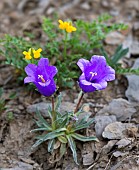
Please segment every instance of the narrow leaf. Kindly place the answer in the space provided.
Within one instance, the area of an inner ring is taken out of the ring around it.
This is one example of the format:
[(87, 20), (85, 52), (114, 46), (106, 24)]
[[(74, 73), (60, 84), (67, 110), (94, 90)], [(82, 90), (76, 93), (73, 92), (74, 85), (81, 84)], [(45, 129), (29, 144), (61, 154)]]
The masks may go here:
[(81, 129), (88, 128), (95, 120), (93, 117), (91, 120), (86, 123), (77, 125), (73, 130), (74, 131), (80, 130)]
[(79, 165), (77, 161), (77, 158), (76, 147), (75, 143), (73, 139), (70, 135), (65, 136), (67, 137), (69, 145), (72, 151), (74, 160), (77, 165)]
[(62, 143), (61, 142), (60, 151), (60, 160), (62, 158), (66, 151), (66, 144)]
[(63, 136), (59, 136), (58, 139), (61, 143), (67, 143), (68, 141), (66, 140), (68, 139)]
[(59, 94), (56, 100), (55, 106), (55, 110), (56, 112), (59, 108), (61, 103), (62, 97), (61, 92), (60, 95)]
[(47, 123), (47, 121), (43, 118), (38, 109), (36, 109), (36, 114), (38, 118), (42, 123), (48, 130), (52, 130), (51, 126)]
[(38, 129), (34, 129), (29, 132), (43, 131), (48, 131), (48, 128), (36, 128)]
[(49, 139), (48, 146), (48, 152), (53, 152), (55, 141), (55, 139), (51, 139), (50, 141)]
[(49, 139), (53, 139), (59, 136), (65, 135), (65, 133), (63, 132), (58, 132), (52, 131), (54, 132), (51, 132), (47, 134), (43, 137), (36, 141), (34, 145), (31, 147), (34, 148), (38, 146), (45, 141)]
[(91, 141), (98, 141), (98, 140), (95, 136), (87, 137), (84, 136), (76, 133), (71, 134), (72, 137), (76, 139), (84, 142)]

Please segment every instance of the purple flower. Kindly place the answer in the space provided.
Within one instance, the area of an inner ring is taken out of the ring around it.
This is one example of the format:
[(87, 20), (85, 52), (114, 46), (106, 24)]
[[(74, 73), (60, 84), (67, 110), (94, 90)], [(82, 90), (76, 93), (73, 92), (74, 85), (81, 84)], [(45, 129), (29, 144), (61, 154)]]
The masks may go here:
[(38, 66), (34, 64), (29, 64), (25, 67), (25, 71), (27, 74), (29, 76), (24, 79), (24, 83), (29, 83), (31, 82), (35, 84), (38, 89), (38, 90), (42, 95), (47, 96), (51, 96), (56, 90), (56, 85), (54, 81), (54, 79), (53, 79), (57, 72), (57, 68), (54, 66), (50, 66), (49, 64), (49, 60), (46, 58), (41, 58), (38, 62)]
[(79, 62), (78, 60), (77, 64), (80, 68), (82, 72), (82, 74), (79, 79), (79, 85), (81, 89), (85, 92), (93, 92), (93, 91), (105, 89), (107, 86), (107, 81), (111, 81), (115, 79), (115, 70), (111, 68), (111, 67), (106, 64), (106, 60), (104, 56), (98, 56), (94, 55), (94, 57), (93, 55), (90, 61), (89, 61), (85, 59), (79, 59)]

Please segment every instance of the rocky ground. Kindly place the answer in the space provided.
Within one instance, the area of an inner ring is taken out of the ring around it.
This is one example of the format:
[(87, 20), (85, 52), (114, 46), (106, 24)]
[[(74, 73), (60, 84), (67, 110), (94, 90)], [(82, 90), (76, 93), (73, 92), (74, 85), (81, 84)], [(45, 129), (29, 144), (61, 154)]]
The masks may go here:
[[(91, 142), (85, 143), (78, 142), (77, 148), (80, 167), (74, 164), (71, 153), (69, 149), (66, 156), (57, 163), (52, 163), (51, 156), (47, 151), (47, 144), (45, 143), (35, 150), (30, 149), (35, 140), (34, 138), (35, 134), (29, 132), (35, 125), (33, 118), (35, 117), (34, 110), (38, 105), (40, 111), (44, 114), (48, 105), (49, 101), (38, 94), (30, 94), (23, 85), (18, 85), (12, 73), (14, 73), (14, 69), (10, 66), (3, 64), (4, 58), (0, 55), (0, 86), (4, 87), (4, 93), (2, 98), (6, 99), (6, 110), (0, 113), (0, 170), (48, 170), (46, 169), (66, 170), (139, 170), (139, 110), (139, 76), (134, 75), (122, 76), (118, 75), (115, 81), (109, 84), (106, 90), (100, 92), (96, 92), (92, 94), (86, 94), (83, 102), (89, 104), (84, 109), (85, 114), (89, 114), (91, 117), (95, 116), (97, 122), (86, 131), (86, 135), (95, 135), (99, 138), (100, 142), (98, 143)], [(89, 21), (106, 12), (113, 16), (113, 22), (123, 22), (129, 26), (127, 31), (116, 32), (110, 33), (105, 40), (105, 48), (111, 55), (117, 45), (122, 43), (124, 47), (129, 47), (129, 52), (125, 59), (121, 62), (125, 65), (135, 68), (139, 67), (139, 0), (85, 0), (87, 1), (79, 0), (52, 1), (48, 0), (24, 0), (20, 1), (16, 0), (1, 0), (0, 5), (0, 39), (7, 33), (13, 35), (24, 36), (24, 31), (27, 30), (31, 31), (36, 34), (36, 39), (43, 39), (40, 26), (41, 26), (43, 16), (52, 17), (56, 10), (60, 18), (66, 19), (70, 16), (73, 20), (80, 19), (87, 20)], [(72, 110), (75, 106), (77, 95), (76, 90), (67, 90), (63, 92), (63, 103), (61, 109), (63, 111), (67, 108)], [(14, 97), (11, 101), (9, 96), (12, 94)], [(13, 113), (11, 118), (9, 113)]]

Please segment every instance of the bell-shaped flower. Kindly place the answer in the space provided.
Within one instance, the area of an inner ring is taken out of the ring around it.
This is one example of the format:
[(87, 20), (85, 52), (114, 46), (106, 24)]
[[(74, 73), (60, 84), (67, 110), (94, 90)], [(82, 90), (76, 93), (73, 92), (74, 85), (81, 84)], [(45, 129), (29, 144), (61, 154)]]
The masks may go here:
[(92, 56), (90, 61), (89, 61), (85, 59), (79, 59), (79, 62), (78, 60), (77, 64), (80, 68), (82, 72), (82, 73), (79, 79), (79, 85), (82, 90), (86, 93), (87, 92), (92, 92), (98, 90), (102, 90), (106, 88), (107, 86), (107, 81), (111, 81), (115, 79), (115, 70), (109, 66), (107, 65), (106, 60), (104, 56), (99, 56), (93, 55), (95, 56)]
[(48, 58), (42, 58), (38, 61), (38, 65), (33, 64), (29, 64), (25, 67), (25, 71), (28, 76), (24, 79), (24, 83), (29, 83), (31, 82), (35, 84), (38, 89), (38, 90), (42, 95), (47, 96), (51, 96), (56, 90), (56, 85), (54, 79), (54, 77), (57, 73), (58, 72), (56, 67), (55, 66), (51, 66), (50, 67)]

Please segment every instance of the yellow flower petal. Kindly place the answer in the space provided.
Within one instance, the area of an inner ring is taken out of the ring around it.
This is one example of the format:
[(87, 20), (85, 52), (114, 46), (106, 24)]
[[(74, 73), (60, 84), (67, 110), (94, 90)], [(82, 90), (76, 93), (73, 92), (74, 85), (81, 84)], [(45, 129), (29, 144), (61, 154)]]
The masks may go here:
[(25, 54), (25, 59), (28, 60), (30, 60), (32, 58), (31, 53), (31, 49), (29, 49), (28, 53), (27, 51), (23, 51), (24, 56)]

